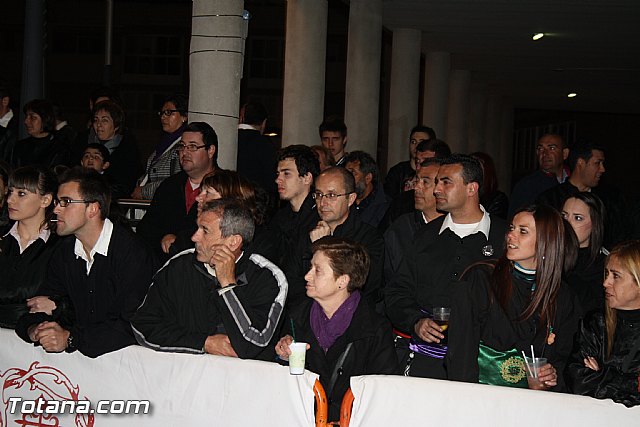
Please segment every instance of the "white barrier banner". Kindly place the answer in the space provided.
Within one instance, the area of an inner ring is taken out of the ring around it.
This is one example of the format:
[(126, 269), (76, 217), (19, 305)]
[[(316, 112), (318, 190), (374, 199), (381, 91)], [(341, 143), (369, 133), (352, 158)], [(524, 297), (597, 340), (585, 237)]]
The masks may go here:
[(623, 426), (640, 426), (640, 407), (627, 408), (610, 400), (599, 400), (589, 397), (550, 392), (439, 380), (390, 376), (363, 376), (350, 378), (354, 399), (350, 427), (403, 426), (440, 426), (509, 427), (574, 426), (586, 427)]
[(219, 356), (159, 353), (145, 348), (134, 346), (92, 359), (77, 353), (48, 354), (42, 348), (29, 345), (18, 338), (12, 330), (0, 329), (0, 383), (2, 387), (0, 406), (0, 427), (25, 426), (80, 426), (84, 427), (121, 426), (313, 426), (315, 422), (313, 385), (318, 376), (308, 372), (304, 375), (291, 376), (287, 368), (273, 363), (237, 359)]

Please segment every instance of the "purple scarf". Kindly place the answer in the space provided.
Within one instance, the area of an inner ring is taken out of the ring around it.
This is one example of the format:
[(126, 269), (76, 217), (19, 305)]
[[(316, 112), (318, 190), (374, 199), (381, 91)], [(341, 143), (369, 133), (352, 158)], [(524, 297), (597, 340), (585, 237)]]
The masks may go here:
[(326, 353), (339, 337), (344, 334), (350, 324), (356, 309), (361, 299), (360, 291), (355, 290), (350, 295), (336, 311), (333, 316), (329, 319), (318, 302), (314, 301), (311, 308), (310, 317), (311, 328), (318, 342)]
[(183, 123), (177, 130), (171, 133), (166, 132), (162, 131), (162, 136), (160, 142), (157, 144), (153, 161), (156, 161), (175, 140), (182, 135), (183, 132), (187, 125), (186, 123)]

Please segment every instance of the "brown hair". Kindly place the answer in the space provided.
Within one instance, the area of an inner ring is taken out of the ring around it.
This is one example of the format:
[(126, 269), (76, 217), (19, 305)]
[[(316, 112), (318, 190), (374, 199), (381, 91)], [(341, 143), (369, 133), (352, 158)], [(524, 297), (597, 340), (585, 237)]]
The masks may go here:
[[(527, 320), (536, 313), (540, 313), (540, 325), (544, 325), (548, 328), (555, 317), (558, 291), (561, 284), (563, 271), (575, 261), (577, 251), (576, 240), (571, 238), (571, 227), (562, 217), (558, 211), (546, 205), (533, 205), (519, 210), (515, 213), (527, 212), (533, 215), (536, 228), (536, 242), (535, 246), (536, 266), (536, 287), (529, 304), (520, 316), (520, 320)], [(501, 306), (506, 310), (513, 288), (512, 278), (513, 263), (507, 259), (506, 253), (497, 263), (493, 273), (495, 295)]]
[(242, 201), (251, 212), (256, 224), (260, 225), (265, 221), (262, 220), (257, 208), (255, 187), (244, 177), (235, 171), (223, 170), (219, 169), (210, 173), (204, 177), (201, 183), (201, 187), (209, 187), (214, 189), (220, 194), (222, 199), (232, 199)]
[[(606, 259), (605, 266), (608, 266), (609, 261), (614, 257), (626, 271), (630, 274), (637, 285), (640, 286), (640, 240), (632, 240), (620, 243), (613, 248)], [(617, 310), (608, 306), (608, 303), (605, 302), (605, 321), (607, 341), (607, 358), (611, 355), (614, 340), (617, 321)]]
[(326, 236), (312, 243), (312, 249), (313, 253), (322, 252), (329, 260), (335, 279), (343, 275), (347, 275), (350, 279), (346, 289), (350, 293), (363, 288), (369, 272), (370, 259), (366, 250), (361, 244), (345, 239), (332, 236)]
[(113, 121), (116, 134), (124, 134), (125, 116), (124, 112), (121, 106), (117, 103), (113, 101), (109, 100), (105, 100), (95, 104), (93, 111), (93, 117), (100, 111), (106, 111), (111, 117)]

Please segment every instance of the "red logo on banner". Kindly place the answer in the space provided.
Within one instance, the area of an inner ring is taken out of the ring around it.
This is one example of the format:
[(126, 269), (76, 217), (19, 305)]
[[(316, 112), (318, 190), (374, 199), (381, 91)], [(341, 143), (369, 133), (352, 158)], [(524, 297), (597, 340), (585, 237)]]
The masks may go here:
[[(21, 406), (19, 402), (13, 414), (10, 410), (11, 406), (10, 398), (19, 396), (22, 401), (79, 401), (79, 386), (74, 386), (66, 375), (56, 368), (48, 366), (40, 366), (38, 361), (31, 364), (27, 370), (12, 368), (0, 373), (0, 379), (2, 386), (2, 412), (0, 412), (0, 427), (9, 427), (10, 425), (52, 427), (64, 427), (60, 423), (59, 414), (41, 413), (20, 413)], [(78, 427), (92, 427), (94, 423), (94, 414), (75, 414), (74, 425)], [(89, 400), (84, 396), (82, 400)]]

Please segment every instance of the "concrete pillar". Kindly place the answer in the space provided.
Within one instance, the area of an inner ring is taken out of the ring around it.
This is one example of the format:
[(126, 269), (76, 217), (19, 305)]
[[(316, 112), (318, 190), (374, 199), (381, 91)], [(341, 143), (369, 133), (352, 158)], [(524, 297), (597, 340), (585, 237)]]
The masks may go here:
[(419, 79), (420, 65), (421, 31), (412, 29), (394, 29), (393, 34), (391, 61), (390, 87), (388, 148), (387, 165), (391, 167), (400, 162), (408, 159), (408, 142), (410, 129), (418, 124)]
[(487, 105), (487, 92), (485, 86), (475, 85), (472, 84), (470, 92), (470, 101), (468, 125), (468, 139), (467, 152), (469, 153), (483, 150), (484, 142), (484, 128)]
[[(33, 99), (45, 98), (44, 87), (44, 63), (45, 13), (46, 9), (44, 0), (26, 0), (25, 7), (24, 44), (23, 54), (22, 75), (21, 96), (20, 98), (21, 106)], [(25, 138), (27, 135), (24, 126), (19, 125), (19, 138)], [(19, 107), (20, 115), (20, 123), (24, 122), (24, 115)]]
[(218, 136), (219, 144), (218, 164), (224, 169), (235, 169), (237, 157), (237, 131), (239, 107), (240, 81), (242, 77), (244, 50), (247, 23), (243, 18), (244, 0), (218, 0), (214, 2), (206, 0), (194, 0), (192, 15), (192, 34), (190, 50), (190, 72), (189, 121), (205, 121), (214, 128)]
[(326, 0), (287, 0), (286, 42), (283, 99), (283, 116), (282, 145), (286, 146), (294, 144), (314, 145), (319, 143), (318, 127), (323, 120), (324, 108), (327, 19), (328, 6)]
[(499, 139), (500, 143), (499, 152), (499, 156), (495, 160), (499, 183), (499, 188), (509, 195), (511, 191), (511, 181), (513, 166), (512, 158), (513, 154), (514, 128), (514, 107), (512, 101), (507, 99), (503, 103), (501, 110), (500, 134)]
[(469, 98), (471, 75), (470, 71), (466, 70), (452, 70), (449, 77), (448, 111), (447, 116), (446, 140), (453, 152), (467, 152), (468, 148)]
[(370, 154), (375, 158), (377, 154), (379, 108), (381, 47), (382, 33), (382, 0), (350, 0), (345, 99), (345, 122), (349, 131), (347, 151), (362, 150)]
[(490, 96), (488, 99), (485, 119), (484, 134), (484, 146), (480, 147), (479, 151), (483, 151), (492, 156), (492, 158), (496, 159), (500, 148), (500, 128), (502, 121), (501, 117), (502, 109), (501, 111), (502, 99), (498, 96)]
[(425, 79), (423, 101), (423, 112), (422, 123), (433, 128), (436, 132), (438, 138), (446, 140), (446, 121), (449, 84), (450, 60), (450, 54), (446, 52), (430, 52), (426, 54), (425, 69)]

